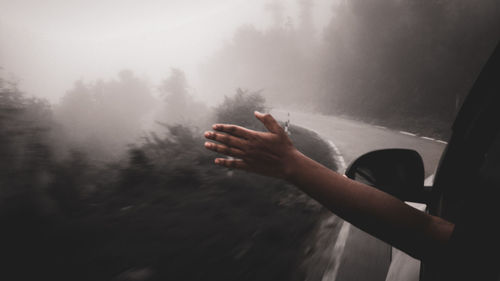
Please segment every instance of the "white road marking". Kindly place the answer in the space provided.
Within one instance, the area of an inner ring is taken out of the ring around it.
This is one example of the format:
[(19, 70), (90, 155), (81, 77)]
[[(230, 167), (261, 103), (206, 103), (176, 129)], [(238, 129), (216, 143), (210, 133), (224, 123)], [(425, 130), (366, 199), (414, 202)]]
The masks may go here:
[(416, 134), (404, 131), (400, 131), (398, 132), (405, 135), (414, 136), (418, 136)]
[[(329, 262), (325, 271), (323, 274), (321, 281), (336, 281), (341, 261), (344, 251), (350, 229), (350, 225), (347, 221), (342, 221), (341, 229), (340, 229), (333, 247), (334, 248), (328, 247), (328, 250), (332, 249), (331, 256), (335, 257), (332, 264)], [(331, 140), (327, 140), (330, 147), (335, 153), (334, 158), (335, 162), (339, 164), (337, 173), (344, 174), (347, 167), (344, 157), (339, 149)], [(341, 219), (333, 215), (332, 213), (329, 219)], [(313, 132), (320, 136), (315, 130), (307, 129)]]
[(433, 138), (423, 136), (419, 138), (421, 138), (426, 140), (437, 141)]
[[(344, 251), (350, 228), (350, 224), (343, 220), (341, 228), (338, 235), (334, 246), (332, 255), (335, 257), (334, 265), (327, 270), (322, 277), (322, 281), (336, 281), (338, 273), (342, 256)], [(332, 147), (335, 152), (335, 159), (340, 165), (338, 173), (344, 174), (347, 167), (345, 160), (342, 154), (336, 145), (330, 140), (328, 140), (329, 145)]]
[[(330, 140), (327, 141), (330, 147), (335, 153), (334, 160), (338, 163), (340, 164), (339, 170), (337, 172), (340, 174), (344, 174), (347, 167), (345, 160), (342, 154), (336, 145)], [(316, 135), (321, 137), (321, 136), (317, 131), (307, 128), (306, 129), (308, 130), (316, 134)], [(325, 140), (324, 138), (321, 139)]]
[(424, 184), (426, 186), (432, 186), (434, 181), (434, 178), (435, 174), (433, 174), (431, 175), (425, 179)]
[(328, 269), (324, 274), (321, 281), (334, 281), (337, 279), (338, 271), (340, 266), (341, 258), (343, 255), (350, 228), (350, 224), (346, 221), (342, 221), (342, 226), (339, 232), (336, 242), (334, 246), (332, 255), (336, 257), (334, 262), (334, 266)]
[(345, 171), (347, 167), (345, 160), (343, 156), (337, 146), (330, 140), (328, 140), (328, 143), (330, 146), (334, 151), (336, 155), (335, 154), (335, 159), (340, 165), (338, 173), (343, 174)]
[(436, 140), (436, 142), (444, 144), (449, 144), (445, 141), (439, 140)]

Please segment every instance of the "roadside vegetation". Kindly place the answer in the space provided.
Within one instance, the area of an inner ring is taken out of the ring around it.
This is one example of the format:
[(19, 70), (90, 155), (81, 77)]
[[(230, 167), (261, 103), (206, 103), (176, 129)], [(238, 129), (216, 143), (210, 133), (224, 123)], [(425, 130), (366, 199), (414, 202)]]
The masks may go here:
[[(106, 143), (108, 135), (94, 134), (88, 139), (89, 134), (76, 135), (65, 129), (67, 125), (94, 132), (92, 120), (75, 119), (59, 121), (58, 117), (72, 111), (67, 108), (55, 108), (44, 101), (25, 97), (14, 84), (1, 79), (0, 90), (0, 219), (2, 226), (0, 237), (2, 279), (13, 280), (301, 280), (300, 263), (308, 253), (308, 238), (317, 225), (323, 209), (294, 187), (282, 181), (237, 171), (231, 171), (213, 165), (214, 154), (204, 149), (202, 135), (203, 129), (192, 124), (161, 122), (162, 130), (143, 134), (141, 139), (129, 143), (121, 154), (114, 151), (108, 158), (97, 144)], [(234, 96), (226, 97), (225, 101), (204, 117), (212, 122), (231, 122), (258, 129), (260, 125), (253, 119), (252, 110), (266, 110), (265, 101), (259, 93), (239, 90)], [(336, 168), (329, 146), (312, 132), (298, 127), (290, 126), (291, 137), (301, 151), (331, 168)], [(107, 113), (119, 119), (119, 114), (98, 106), (104, 106), (95, 95), (85, 96), (98, 92), (101, 100), (106, 100), (106, 91), (96, 91), (96, 85), (80, 85), (68, 94), (66, 106), (72, 105), (69, 97), (90, 102), (86, 109), (93, 109), (92, 119)], [(109, 86), (120, 88), (121, 83), (138, 82), (131, 73), (122, 74), (117, 82), (100, 84), (101, 89)], [(128, 129), (120, 136), (134, 135)], [(78, 127), (77, 121), (86, 123)]]

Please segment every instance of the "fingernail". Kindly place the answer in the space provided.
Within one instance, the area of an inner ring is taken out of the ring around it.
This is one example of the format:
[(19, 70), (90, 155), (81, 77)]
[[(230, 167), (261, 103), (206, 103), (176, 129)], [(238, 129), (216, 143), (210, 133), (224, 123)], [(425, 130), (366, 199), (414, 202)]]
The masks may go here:
[(210, 148), (211, 147), (211, 143), (209, 142), (205, 142), (204, 146), (207, 148)]
[(214, 162), (216, 164), (220, 164), (221, 163), (220, 159), (215, 159)]
[(210, 137), (212, 133), (208, 131), (204, 133), (204, 135), (206, 138)]
[(213, 129), (219, 129), (219, 125), (217, 124), (215, 124), (211, 127), (213, 127)]

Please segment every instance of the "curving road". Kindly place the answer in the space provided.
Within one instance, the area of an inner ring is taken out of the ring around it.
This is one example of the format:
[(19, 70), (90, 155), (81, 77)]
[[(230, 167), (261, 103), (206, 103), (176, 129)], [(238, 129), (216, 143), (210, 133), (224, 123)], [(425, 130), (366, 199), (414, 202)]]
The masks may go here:
[[(337, 217), (333, 216), (324, 220), (320, 228), (316, 249), (323, 249), (322, 253), (308, 261), (310, 272), (306, 280), (340, 280), (344, 281), (359, 280), (386, 280), (391, 262), (392, 248), (383, 242), (346, 223), (339, 223)], [(333, 116), (293, 111), (290, 115), (290, 123), (304, 127), (317, 132), (321, 136), (335, 144), (334, 148), (338, 150), (347, 164), (361, 155), (372, 150), (388, 148), (406, 148), (413, 149), (420, 153), (424, 161), (426, 176), (433, 175), (446, 144), (442, 141), (416, 135), (410, 132), (394, 131), (383, 127), (366, 124), (361, 122)], [(413, 266), (407, 266), (401, 274), (406, 275), (405, 280), (418, 280), (418, 266), (413, 261)], [(287, 120), (288, 111), (281, 110), (273, 110), (272, 114), (279, 120)], [(403, 254), (397, 251), (397, 258), (408, 259), (409, 263), (401, 262), (408, 265), (412, 262)], [(394, 264), (389, 275), (394, 275)]]

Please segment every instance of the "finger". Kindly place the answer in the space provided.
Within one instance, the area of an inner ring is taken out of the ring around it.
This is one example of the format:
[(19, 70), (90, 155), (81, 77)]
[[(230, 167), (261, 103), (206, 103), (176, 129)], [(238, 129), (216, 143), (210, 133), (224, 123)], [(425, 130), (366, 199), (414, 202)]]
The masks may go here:
[(230, 159), (220, 158), (216, 158), (214, 161), (215, 164), (229, 168), (232, 168), (244, 170), (249, 170), (249, 167), (243, 160), (239, 159)]
[(246, 147), (246, 140), (233, 136), (227, 134), (223, 134), (214, 132), (205, 132), (204, 136), (208, 139), (214, 140), (231, 147), (242, 148)]
[(210, 142), (205, 142), (205, 148), (219, 153), (222, 154), (234, 157), (240, 158), (244, 157), (244, 152), (239, 149), (220, 144), (218, 144)]
[(262, 122), (267, 129), (271, 132), (274, 133), (279, 134), (284, 132), (283, 128), (281, 127), (271, 114), (264, 114), (257, 111), (254, 112), (254, 113), (257, 119)]
[(212, 125), (213, 129), (220, 132), (224, 132), (238, 137), (247, 138), (251, 135), (256, 133), (255, 131), (247, 129), (243, 127), (235, 125), (227, 124), (216, 124)]

